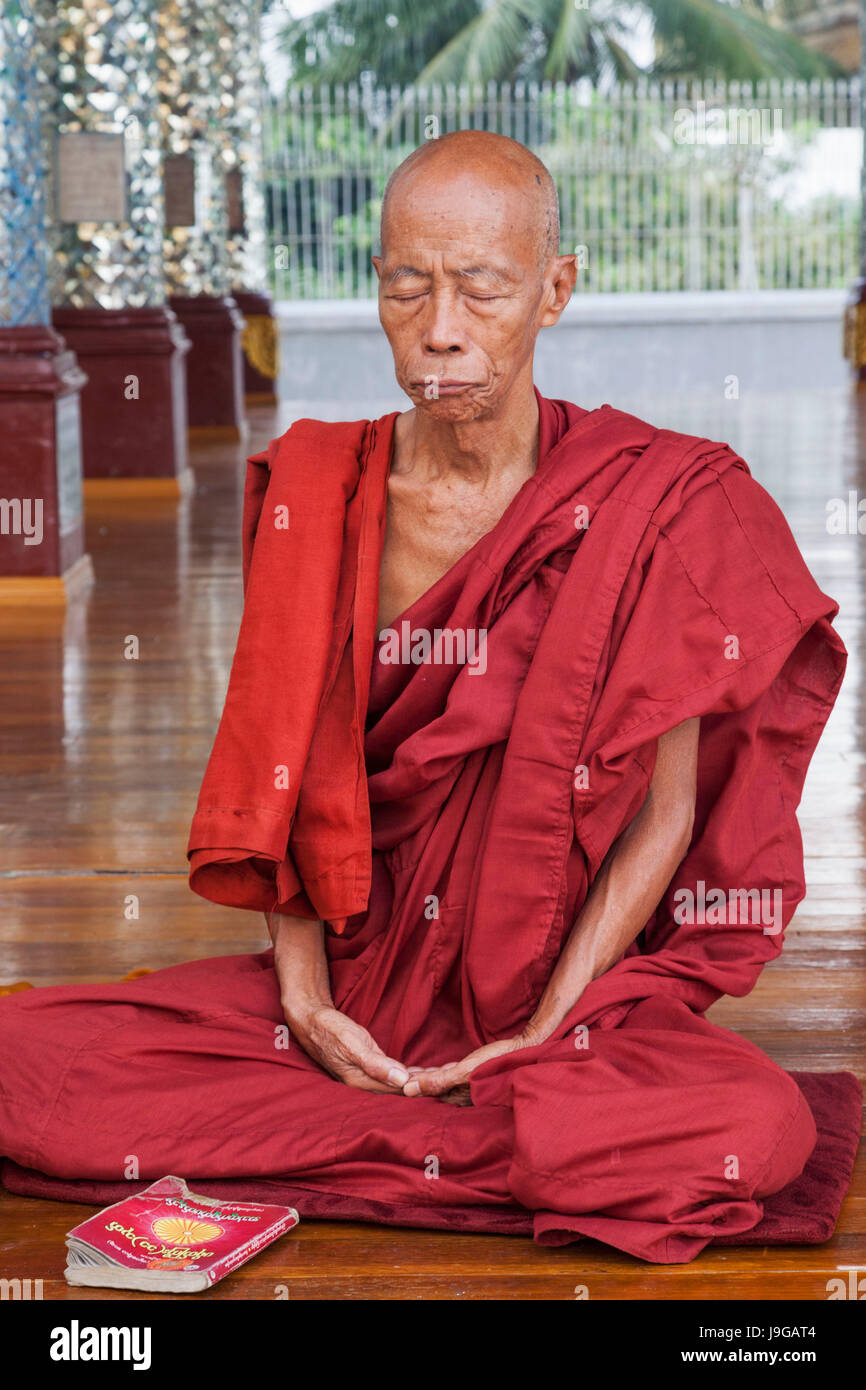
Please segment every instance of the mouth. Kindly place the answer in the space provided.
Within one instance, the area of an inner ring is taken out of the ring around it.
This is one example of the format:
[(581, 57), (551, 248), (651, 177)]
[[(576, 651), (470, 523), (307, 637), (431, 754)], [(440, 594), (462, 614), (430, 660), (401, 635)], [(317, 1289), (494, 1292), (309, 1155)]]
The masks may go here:
[[(449, 378), (436, 378), (435, 383), (437, 396), (457, 395), (474, 387), (478, 383)], [(417, 381), (412, 384), (419, 389), (426, 389), (429, 383), (425, 381)]]

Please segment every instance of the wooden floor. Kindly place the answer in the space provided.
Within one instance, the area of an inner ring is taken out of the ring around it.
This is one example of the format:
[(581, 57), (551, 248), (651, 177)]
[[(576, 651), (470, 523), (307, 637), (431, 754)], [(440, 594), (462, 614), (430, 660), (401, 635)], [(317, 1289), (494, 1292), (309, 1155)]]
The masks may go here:
[[(179, 502), (89, 505), (87, 540), (97, 579), (88, 601), (59, 619), (42, 612), (0, 615), (0, 982), (55, 983), (119, 978), (131, 970), (264, 947), (268, 941), (259, 916), (207, 904), (188, 891), (184, 853), (189, 822), (224, 697), (241, 607), (239, 529), (244, 457), (283, 429), (293, 414), (326, 412), (253, 412), (249, 446), (206, 445), (194, 450), (195, 493)], [(812, 766), (801, 810), (809, 892), (789, 931), (786, 950), (748, 999), (720, 1001), (709, 1016), (742, 1032), (787, 1068), (866, 1072), (866, 816), (864, 812), (866, 601), (866, 537), (827, 535), (827, 499), (866, 494), (866, 396), (842, 391), (737, 401), (655, 401), (644, 410), (654, 422), (730, 441), (780, 503), (821, 586), (842, 604), (837, 625), (851, 653), (846, 683)], [(592, 1300), (826, 1299), (826, 1283), (841, 1266), (866, 1265), (866, 1161), (861, 1157), (836, 1235), (823, 1247), (709, 1250), (688, 1266), (652, 1267), (591, 1242), (545, 1250), (528, 1240), (309, 1222), (203, 1297), (217, 1299), (573, 1299), (583, 1285)], [(0, 1277), (42, 1279), (45, 1298), (65, 1299), (63, 1233), (94, 1209), (1, 1195), (0, 1200)], [(124, 915), (129, 894), (140, 902), (137, 921)], [(126, 660), (128, 637), (138, 638), (139, 660)], [(106, 1291), (75, 1291), (73, 1297), (112, 1298)], [(614, 402), (638, 412), (639, 400)]]

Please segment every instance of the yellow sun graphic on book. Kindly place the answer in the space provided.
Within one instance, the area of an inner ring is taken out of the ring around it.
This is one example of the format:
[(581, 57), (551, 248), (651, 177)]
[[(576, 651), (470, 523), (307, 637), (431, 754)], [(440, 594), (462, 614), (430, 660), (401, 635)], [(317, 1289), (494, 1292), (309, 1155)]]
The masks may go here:
[(191, 1246), (213, 1240), (223, 1234), (223, 1228), (213, 1223), (186, 1217), (160, 1217), (153, 1222), (152, 1228), (155, 1234), (167, 1243), (177, 1246)]

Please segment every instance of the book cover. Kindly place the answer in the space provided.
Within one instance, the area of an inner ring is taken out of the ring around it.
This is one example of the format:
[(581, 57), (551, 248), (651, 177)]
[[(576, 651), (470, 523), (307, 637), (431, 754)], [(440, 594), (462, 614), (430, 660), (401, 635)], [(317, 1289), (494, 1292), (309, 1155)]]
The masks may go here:
[(294, 1208), (248, 1202), (222, 1201), (191, 1192), (184, 1180), (171, 1174), (83, 1222), (67, 1233), (68, 1260), (65, 1273), (68, 1283), (175, 1291), (195, 1291), (211, 1286), (298, 1223), (298, 1214)]

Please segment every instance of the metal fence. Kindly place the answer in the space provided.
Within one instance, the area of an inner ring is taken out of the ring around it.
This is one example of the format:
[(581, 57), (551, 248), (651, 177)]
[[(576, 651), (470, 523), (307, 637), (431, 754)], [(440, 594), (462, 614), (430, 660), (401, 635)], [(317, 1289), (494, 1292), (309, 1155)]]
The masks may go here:
[(423, 141), (462, 127), (497, 131), (525, 143), (545, 161), (556, 182), (560, 204), (562, 253), (577, 252), (581, 268), (577, 292), (845, 287), (856, 275), (859, 216), (858, 179), (861, 146), (858, 79), (830, 82), (672, 83), (624, 85), (602, 92), (588, 84), (497, 84), (442, 88), (290, 87), (283, 97), (268, 97), (263, 115), (265, 179), (271, 248), (272, 289), (277, 298), (374, 298), (377, 286), (369, 258), (378, 248), (378, 219), (385, 182), (398, 163)]

